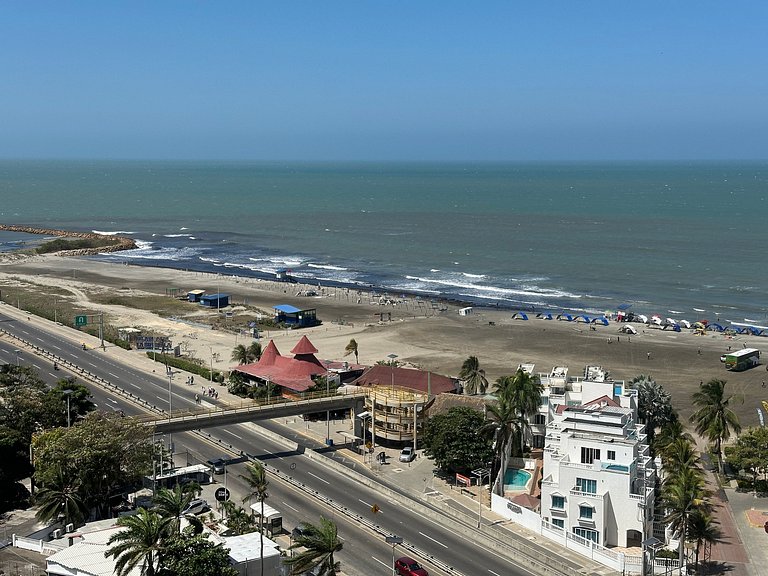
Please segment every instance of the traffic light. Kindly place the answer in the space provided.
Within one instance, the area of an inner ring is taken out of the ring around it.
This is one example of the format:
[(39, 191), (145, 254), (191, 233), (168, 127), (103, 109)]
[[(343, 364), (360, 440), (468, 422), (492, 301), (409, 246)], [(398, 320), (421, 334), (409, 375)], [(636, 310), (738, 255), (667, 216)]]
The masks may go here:
[(379, 506), (376, 504), (374, 504), (371, 506), (371, 510), (374, 514), (379, 512), (380, 510)]

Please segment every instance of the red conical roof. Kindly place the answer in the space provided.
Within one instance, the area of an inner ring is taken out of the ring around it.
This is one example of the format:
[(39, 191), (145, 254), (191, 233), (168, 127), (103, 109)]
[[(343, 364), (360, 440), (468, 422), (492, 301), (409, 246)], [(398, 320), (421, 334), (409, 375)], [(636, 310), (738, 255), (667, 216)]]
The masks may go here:
[(314, 354), (318, 352), (318, 351), (306, 336), (302, 336), (302, 337), (296, 345), (291, 351), (292, 354), (299, 355), (305, 355)]
[(275, 359), (280, 356), (280, 354), (276, 346), (272, 340), (262, 352), (262, 354), (258, 363), (261, 366), (272, 365), (275, 363)]

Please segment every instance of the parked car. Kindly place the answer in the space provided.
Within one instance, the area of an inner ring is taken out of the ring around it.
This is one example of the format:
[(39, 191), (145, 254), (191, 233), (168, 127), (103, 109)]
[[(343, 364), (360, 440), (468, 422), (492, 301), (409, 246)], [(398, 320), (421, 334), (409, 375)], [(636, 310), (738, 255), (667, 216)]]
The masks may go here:
[(399, 458), (399, 462), (410, 462), (414, 460), (416, 455), (414, 451), (412, 446), (407, 446), (402, 449)]
[(428, 576), (427, 570), (420, 566), (420, 564), (415, 560), (409, 557), (401, 557), (395, 561), (395, 569), (400, 576)]
[(206, 500), (202, 499), (193, 499), (186, 508), (182, 511), (182, 515), (192, 514), (193, 515), (197, 515), (204, 512), (210, 508)]

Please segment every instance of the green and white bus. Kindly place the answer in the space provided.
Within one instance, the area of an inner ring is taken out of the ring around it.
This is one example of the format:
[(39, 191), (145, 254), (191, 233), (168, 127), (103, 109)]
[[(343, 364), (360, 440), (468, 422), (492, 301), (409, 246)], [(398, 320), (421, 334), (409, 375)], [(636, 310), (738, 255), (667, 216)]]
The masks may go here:
[(736, 371), (742, 371), (758, 365), (759, 364), (760, 352), (758, 349), (750, 348), (745, 348), (740, 350), (724, 355), (724, 362), (727, 370)]

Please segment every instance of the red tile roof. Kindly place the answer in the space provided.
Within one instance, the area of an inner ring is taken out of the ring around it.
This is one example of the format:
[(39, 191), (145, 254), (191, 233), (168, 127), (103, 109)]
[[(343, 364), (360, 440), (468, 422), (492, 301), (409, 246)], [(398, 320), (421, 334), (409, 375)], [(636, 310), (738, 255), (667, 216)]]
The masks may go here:
[(315, 354), (319, 352), (309, 340), (305, 334), (294, 347), (290, 352), (295, 355), (302, 355)]
[[(273, 340), (268, 345), (264, 350), (259, 361), (255, 363), (237, 366), (233, 370), (286, 388), (298, 392), (304, 392), (315, 384), (311, 376), (327, 374), (327, 367), (311, 353), (302, 352), (293, 358), (281, 356)], [(299, 350), (306, 351), (310, 349), (317, 351), (304, 335), (299, 343), (294, 347), (293, 351)]]
[(431, 391), (433, 395), (449, 392), (455, 392), (458, 388), (453, 379), (445, 376), (425, 371), (384, 365), (375, 365), (364, 372), (361, 376), (351, 383), (352, 385), (369, 387), (382, 386), (389, 386), (393, 384), (397, 387), (406, 388), (423, 392)]

